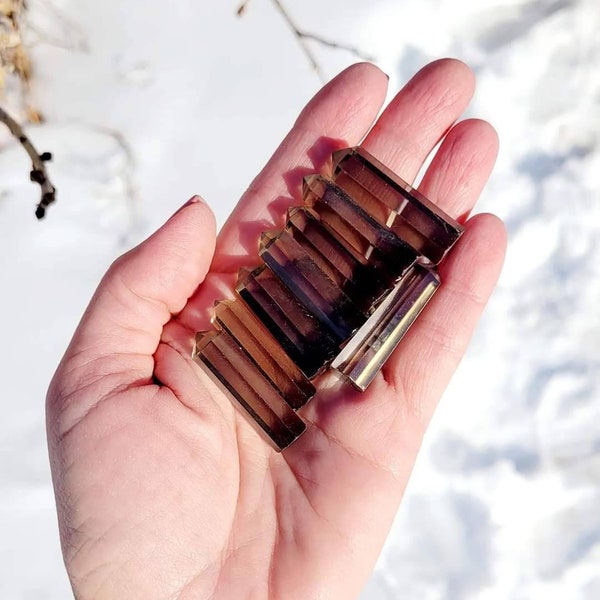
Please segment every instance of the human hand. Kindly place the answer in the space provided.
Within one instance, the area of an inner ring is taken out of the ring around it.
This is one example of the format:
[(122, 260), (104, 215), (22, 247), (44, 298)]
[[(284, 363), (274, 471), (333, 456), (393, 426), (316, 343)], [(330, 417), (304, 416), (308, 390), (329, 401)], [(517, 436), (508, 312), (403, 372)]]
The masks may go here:
[[(481, 214), (466, 221), (466, 232), (441, 268), (442, 286), (364, 395), (345, 386), (320, 391), (301, 412), (308, 425), (306, 433), (281, 455), (268, 446), (190, 356), (194, 333), (207, 326), (206, 313), (214, 298), (224, 296), (240, 265), (255, 265), (258, 233), (281, 221), (287, 205), (299, 203), (302, 174), (319, 171), (334, 148), (357, 145), (372, 124), (386, 95), (385, 75), (371, 65), (359, 64), (344, 71), (313, 98), (261, 174), (254, 180), (215, 242), (215, 221), (208, 207), (195, 197), (152, 236), (113, 264), (98, 288), (51, 383), (47, 401), (48, 437), (64, 558), (76, 597), (86, 599), (352, 598), (358, 595), (372, 570), (397, 509), (433, 410), (464, 352), (478, 318), (499, 275), (505, 248), (505, 229), (496, 217)], [(489, 124), (473, 119), (454, 125), (473, 93), (473, 75), (461, 62), (443, 59), (427, 66), (395, 97), (368, 133), (362, 145), (406, 180), (412, 180), (433, 147), (447, 133), (419, 189), (452, 216), (464, 222), (490, 173), (497, 151), (497, 136)]]

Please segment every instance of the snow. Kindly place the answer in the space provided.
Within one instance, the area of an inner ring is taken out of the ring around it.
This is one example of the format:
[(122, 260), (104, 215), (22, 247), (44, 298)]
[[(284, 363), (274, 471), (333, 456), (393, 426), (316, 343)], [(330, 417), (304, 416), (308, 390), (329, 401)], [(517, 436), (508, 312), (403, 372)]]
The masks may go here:
[[(483, 4), (456, 0), (352, 0), (327, 2), (286, 3), (303, 29), (359, 47), (390, 74), (392, 91), (429, 60), (449, 54), (463, 59), (477, 71), (478, 91), (469, 114), (489, 119), (498, 130), (502, 145), (497, 167), (482, 199), (480, 210), (497, 212), (509, 226), (510, 242), (505, 271), (472, 344), (435, 417), (391, 533), (362, 599), (587, 599), (600, 597), (600, 279), (600, 36), (600, 11), (597, 0), (494, 0)], [(27, 181), (28, 164), (20, 148), (0, 137), (0, 217), (3, 333), (0, 441), (0, 597), (9, 600), (66, 598), (70, 593), (60, 554), (46, 450), (43, 405), (46, 385), (98, 280), (113, 259), (150, 232), (193, 193), (202, 193), (222, 221), (320, 83), (270, 1), (253, 0), (241, 20), (234, 17), (235, 3), (147, 0), (143, 3), (81, 0), (31, 0), (33, 56), (36, 69), (34, 95), (48, 122), (28, 131), (37, 145), (56, 156), (50, 167), (60, 195), (43, 224), (32, 216), (39, 190)], [(328, 77), (356, 59), (350, 53), (310, 44)]]

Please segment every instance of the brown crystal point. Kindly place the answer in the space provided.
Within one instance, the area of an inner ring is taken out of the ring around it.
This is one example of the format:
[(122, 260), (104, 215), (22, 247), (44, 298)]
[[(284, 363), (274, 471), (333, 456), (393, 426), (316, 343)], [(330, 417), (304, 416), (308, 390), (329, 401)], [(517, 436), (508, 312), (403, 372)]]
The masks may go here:
[(332, 232), (309, 207), (296, 207), (294, 211), (289, 211), (287, 222), (287, 228), (294, 238), (320, 267), (347, 295), (365, 315), (369, 313), (372, 305), (386, 290), (390, 289), (390, 276), (383, 277), (380, 271), (372, 268), (364, 257), (353, 254)]
[[(229, 362), (237, 373), (241, 375), (247, 383), (254, 391), (259, 400), (258, 407), (264, 406), (272, 411), (278, 418), (283, 426), (296, 437), (305, 429), (304, 423), (284, 401), (277, 391), (255, 366), (231, 336), (225, 331), (221, 331), (218, 336), (214, 337), (211, 342)], [(255, 412), (257, 407), (253, 406)], [(250, 396), (246, 400), (250, 400)]]
[[(294, 351), (294, 347), (302, 344), (304, 339), (304, 333), (289, 319), (289, 315), (285, 312), (272, 296), (264, 287), (264, 277), (261, 285), (257, 278), (266, 270), (266, 266), (262, 266), (244, 278), (244, 282), (236, 287), (237, 292), (259, 319), (280, 342), (287, 352)], [(306, 327), (305, 323), (301, 321), (297, 325)], [(292, 307), (291, 314), (298, 314)]]
[(226, 331), (216, 331), (213, 335), (205, 337), (198, 346), (198, 359), (205, 364), (217, 379), (245, 410), (252, 419), (273, 442), (280, 451), (293, 442), (305, 429), (305, 424), (283, 400), (279, 394), (248, 357), (229, 335)]
[(379, 223), (337, 185), (319, 176), (312, 176), (304, 179), (305, 202), (311, 208), (341, 236), (376, 267), (389, 272), (394, 278), (401, 275), (413, 265), (417, 258), (416, 251), (387, 227)]
[(332, 280), (336, 281), (341, 287), (344, 281), (351, 280), (354, 267), (358, 263), (344, 248), (320, 223), (316, 214), (306, 207), (296, 207), (287, 211), (286, 228), (296, 240), (314, 260), (318, 261), (322, 268)]
[(192, 358), (197, 358), (202, 351), (211, 341), (214, 336), (218, 334), (218, 331), (214, 330), (207, 330), (209, 331), (197, 332), (196, 334), (192, 354)]
[(359, 390), (364, 391), (374, 378), (437, 289), (440, 284), (440, 279), (435, 270), (417, 265), (403, 277), (366, 322), (347, 344), (333, 362), (331, 366), (346, 376)]
[[(381, 225), (388, 226), (393, 219), (391, 215), (396, 213), (387, 204), (384, 198), (377, 197), (363, 187), (347, 174), (346, 170), (341, 168), (334, 172), (334, 180), (338, 186), (342, 188), (346, 194), (350, 196), (361, 208)], [(352, 162), (356, 162), (356, 157), (345, 154), (343, 165), (348, 165), (352, 166)], [(402, 239), (407, 242), (412, 241), (403, 237)]]
[(290, 406), (296, 410), (303, 406), (315, 394), (315, 389), (301, 371), (292, 361), (280, 345), (249, 308), (240, 298), (236, 300), (225, 300), (218, 302), (215, 308), (215, 322), (220, 328), (225, 330), (234, 339), (262, 373)]
[(253, 275), (256, 270), (263, 267), (259, 267), (251, 269), (247, 267), (243, 267), (238, 270), (236, 285), (236, 290), (246, 285), (248, 281), (252, 278)]
[(439, 262), (458, 239), (464, 230), (462, 226), (360, 146), (334, 159), (334, 181), (381, 223), (388, 225), (391, 230), (434, 264)]
[(279, 279), (315, 318), (341, 343), (351, 335), (352, 331), (362, 324), (364, 318), (359, 310), (339, 287), (327, 275), (288, 231), (284, 230), (278, 236), (268, 247), (261, 250), (261, 258)]
[(335, 172), (340, 162), (341, 162), (356, 151), (356, 148), (351, 147), (349, 148), (345, 148), (332, 152), (332, 164), (333, 172)]
[(346, 252), (351, 256), (354, 261), (366, 267), (370, 267), (368, 259), (360, 252), (347, 240), (337, 232), (336, 227), (335, 218), (331, 218), (327, 215), (320, 215), (310, 207), (306, 206), (301, 208), (316, 219), (328, 233), (329, 237), (336, 240), (337, 244), (343, 247)]
[(325, 332), (313, 315), (309, 314), (304, 307), (270, 270), (262, 266), (251, 274), (244, 285), (238, 286), (237, 290), (240, 296), (256, 316), (263, 323), (289, 356), (309, 379), (313, 377), (324, 369), (326, 365), (339, 352), (339, 343), (326, 330)]
[(259, 239), (259, 252), (263, 250), (268, 248), (271, 244), (277, 240), (281, 233), (280, 229), (279, 231), (272, 230), (268, 230), (262, 232)]
[(303, 197), (309, 193), (313, 193), (322, 194), (325, 188), (326, 179), (322, 176), (318, 174), (311, 174), (303, 177), (303, 181), (302, 188)]
[(308, 339), (317, 339), (321, 338), (321, 329), (317, 321), (313, 315), (306, 311), (305, 307), (275, 275), (267, 266), (256, 272), (254, 279), (256, 283), (274, 303), (274, 304), (286, 317), (303, 338)]

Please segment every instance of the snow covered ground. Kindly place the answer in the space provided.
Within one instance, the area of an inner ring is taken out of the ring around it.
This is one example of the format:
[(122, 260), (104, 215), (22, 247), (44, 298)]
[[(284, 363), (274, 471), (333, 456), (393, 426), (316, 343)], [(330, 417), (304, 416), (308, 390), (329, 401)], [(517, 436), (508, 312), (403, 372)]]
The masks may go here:
[[(301, 28), (358, 47), (390, 74), (392, 91), (429, 60), (446, 55), (459, 56), (475, 69), (480, 85), (470, 114), (488, 118), (500, 132), (501, 155), (480, 207), (502, 215), (510, 230), (509, 254), (501, 282), (467, 356), (440, 406), (388, 542), (361, 600), (514, 599), (600, 599), (600, 149), (600, 7), (597, 0), (377, 0), (287, 1), (288, 6)], [(320, 82), (270, 1), (252, 0), (242, 19), (236, 19), (234, 2), (103, 0), (30, 0), (36, 99), (48, 122), (29, 131), (39, 148), (55, 153), (51, 171), (60, 195), (42, 224), (32, 216), (39, 190), (27, 181), (28, 164), (21, 150), (9, 142), (0, 144), (0, 263), (3, 324), (0, 453), (0, 597), (4, 600), (53, 600), (70, 597), (68, 583), (62, 567), (46, 451), (43, 404), (46, 385), (99, 278), (113, 258), (151, 231), (193, 193), (202, 193), (222, 221)], [(355, 59), (349, 52), (310, 44), (328, 78)]]

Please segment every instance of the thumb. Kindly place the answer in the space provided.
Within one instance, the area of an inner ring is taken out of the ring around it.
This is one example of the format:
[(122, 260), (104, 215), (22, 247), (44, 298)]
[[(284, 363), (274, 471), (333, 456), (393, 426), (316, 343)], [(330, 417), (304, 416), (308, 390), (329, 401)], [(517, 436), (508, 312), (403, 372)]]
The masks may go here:
[(82, 319), (59, 369), (67, 363), (70, 382), (76, 389), (84, 382), (112, 375), (119, 375), (113, 382), (116, 386), (151, 381), (153, 368), (152, 356), (158, 345), (164, 325), (185, 306), (188, 299), (207, 274), (214, 252), (216, 232), (215, 218), (211, 210), (197, 195), (185, 204), (158, 230), (142, 243), (116, 260), (103, 278)]

